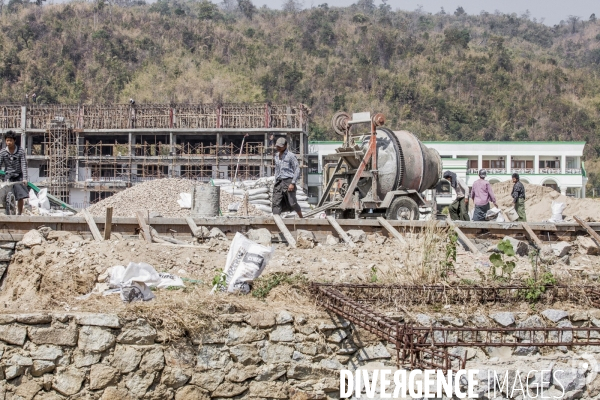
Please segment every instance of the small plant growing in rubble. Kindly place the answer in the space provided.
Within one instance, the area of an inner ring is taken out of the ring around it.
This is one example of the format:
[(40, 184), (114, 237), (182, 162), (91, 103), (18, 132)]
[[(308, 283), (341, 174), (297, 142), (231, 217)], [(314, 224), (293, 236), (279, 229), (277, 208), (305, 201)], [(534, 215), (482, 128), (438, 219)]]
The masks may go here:
[(448, 235), (448, 241), (445, 248), (445, 259), (441, 262), (442, 266), (441, 276), (444, 278), (448, 277), (449, 273), (455, 272), (454, 263), (456, 262), (457, 250), (457, 246), (458, 236), (455, 231), (451, 231)]
[(217, 270), (217, 275), (214, 276), (212, 282), (213, 287), (221, 288), (225, 287), (226, 283), (226, 274), (224, 274), (222, 269)]
[(538, 279), (538, 251), (531, 251), (529, 257), (532, 267), (532, 273), (530, 277), (525, 280), (526, 289), (521, 290), (519, 294), (523, 299), (532, 303), (537, 302), (541, 296), (545, 293), (547, 286), (554, 285), (558, 282), (550, 271), (545, 271)]
[(377, 269), (374, 265), (372, 268), (371, 266), (370, 277), (370, 281), (371, 283), (375, 283), (378, 281), (377, 270)]
[[(492, 265), (491, 268), (491, 274), (493, 279), (498, 280), (510, 280), (513, 271), (516, 265), (514, 259), (509, 258), (515, 256), (515, 252), (511, 243), (507, 240), (503, 240), (497, 246), (501, 253), (494, 253), (490, 255), (489, 259)], [(498, 275), (498, 267), (500, 270), (500, 275)]]

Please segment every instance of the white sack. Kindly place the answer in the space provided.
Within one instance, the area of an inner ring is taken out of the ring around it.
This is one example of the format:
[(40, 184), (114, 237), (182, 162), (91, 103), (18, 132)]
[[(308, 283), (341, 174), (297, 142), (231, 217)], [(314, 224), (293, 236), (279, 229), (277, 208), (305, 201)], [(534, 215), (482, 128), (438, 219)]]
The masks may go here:
[(296, 197), (298, 201), (306, 201), (308, 198), (308, 196), (304, 195), (297, 195)]
[(248, 195), (251, 196), (257, 195), (260, 194), (265, 194), (269, 191), (267, 187), (263, 187), (259, 188), (253, 189), (248, 190)]
[(29, 203), (32, 207), (33, 208), (38, 208), (39, 206), (39, 201), (37, 196), (33, 190), (34, 189), (30, 189), (29, 192)]
[(257, 199), (253, 200), (250, 200), (249, 203), (253, 205), (258, 205), (271, 206), (271, 201), (267, 199)]
[(249, 200), (261, 200), (268, 199), (269, 197), (268, 193), (259, 193), (261, 194), (257, 194), (250, 196), (249, 195)]
[(563, 218), (562, 213), (566, 207), (565, 203), (556, 202), (552, 201), (551, 208), (552, 216), (549, 221), (552, 222), (562, 222)]
[(233, 183), (229, 180), (225, 179), (211, 179), (210, 183), (211, 182), (213, 186), (219, 186), (230, 185)]
[(183, 283), (180, 278), (170, 274), (164, 274), (163, 278), (152, 266), (146, 263), (138, 263), (130, 262), (127, 267), (121, 266), (114, 266), (111, 270), (109, 280), (109, 288), (121, 288), (121, 299), (125, 302), (130, 302), (142, 300), (147, 301), (155, 297), (150, 288), (151, 286), (160, 287), (177, 286), (184, 287)]
[(267, 213), (271, 213), (272, 211), (272, 207), (264, 205), (258, 204), (253, 204), (254, 207), (259, 210)]
[(192, 205), (192, 198), (190, 193), (179, 193), (180, 199), (177, 200), (177, 202), (181, 208), (186, 209), (191, 209)]
[(39, 202), (39, 208), (47, 210), (50, 210), (50, 203), (47, 197), (47, 188), (42, 188), (37, 195)]
[(238, 232), (231, 243), (224, 271), (225, 283), (223, 286), (216, 285), (212, 290), (226, 291), (232, 293), (239, 292), (245, 294), (250, 292), (252, 282), (261, 275), (271, 257), (274, 251), (274, 247), (266, 247), (251, 241)]

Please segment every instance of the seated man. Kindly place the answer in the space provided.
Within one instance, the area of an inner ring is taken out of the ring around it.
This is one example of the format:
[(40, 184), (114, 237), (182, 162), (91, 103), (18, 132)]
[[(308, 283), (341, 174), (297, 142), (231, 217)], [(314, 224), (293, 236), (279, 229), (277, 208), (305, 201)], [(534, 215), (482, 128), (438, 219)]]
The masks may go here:
[(4, 167), (5, 177), (5, 181), (15, 182), (19, 182), (13, 186), (13, 192), (18, 203), (17, 215), (21, 215), (23, 210), (24, 200), (29, 197), (27, 187), (27, 180), (28, 176), (27, 171), (27, 163), (24, 149), (20, 146), (16, 146), (15, 139), (15, 133), (9, 130), (5, 134), (6, 147), (0, 151), (0, 168)]

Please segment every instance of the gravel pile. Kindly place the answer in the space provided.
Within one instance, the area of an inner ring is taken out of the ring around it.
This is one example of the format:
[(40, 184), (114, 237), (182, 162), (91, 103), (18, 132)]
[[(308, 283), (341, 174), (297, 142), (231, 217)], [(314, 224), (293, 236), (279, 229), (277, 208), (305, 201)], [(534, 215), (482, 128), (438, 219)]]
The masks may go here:
[[(137, 211), (147, 211), (163, 217), (183, 218), (189, 216), (192, 210), (188, 209), (181, 209), (177, 201), (179, 198), (179, 193), (191, 193), (193, 186), (199, 183), (184, 179), (158, 179), (141, 183), (105, 199), (91, 206), (87, 209), (92, 215), (99, 216), (104, 216), (107, 207), (113, 207), (113, 216), (118, 217), (134, 217)], [(229, 204), (242, 201), (231, 195), (221, 191), (220, 200), (220, 206), (223, 213), (226, 214)], [(265, 215), (261, 211), (257, 210), (251, 205), (249, 205), (249, 215)]]

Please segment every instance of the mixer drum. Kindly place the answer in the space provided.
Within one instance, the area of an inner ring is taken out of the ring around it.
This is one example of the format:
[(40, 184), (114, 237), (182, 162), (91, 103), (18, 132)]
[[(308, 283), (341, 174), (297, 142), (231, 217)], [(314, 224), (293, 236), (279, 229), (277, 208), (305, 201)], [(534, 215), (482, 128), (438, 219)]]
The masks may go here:
[[(378, 197), (381, 201), (389, 191), (401, 189), (409, 189), (416, 190), (420, 193), (425, 190), (435, 188), (442, 175), (442, 164), (441, 159), (437, 151), (426, 147), (411, 133), (407, 131), (392, 131), (386, 128), (377, 128), (377, 165), (379, 173)], [(371, 190), (371, 178), (361, 179), (358, 186), (362, 198)], [(369, 144), (370, 137), (363, 141), (363, 152), (367, 151)]]

